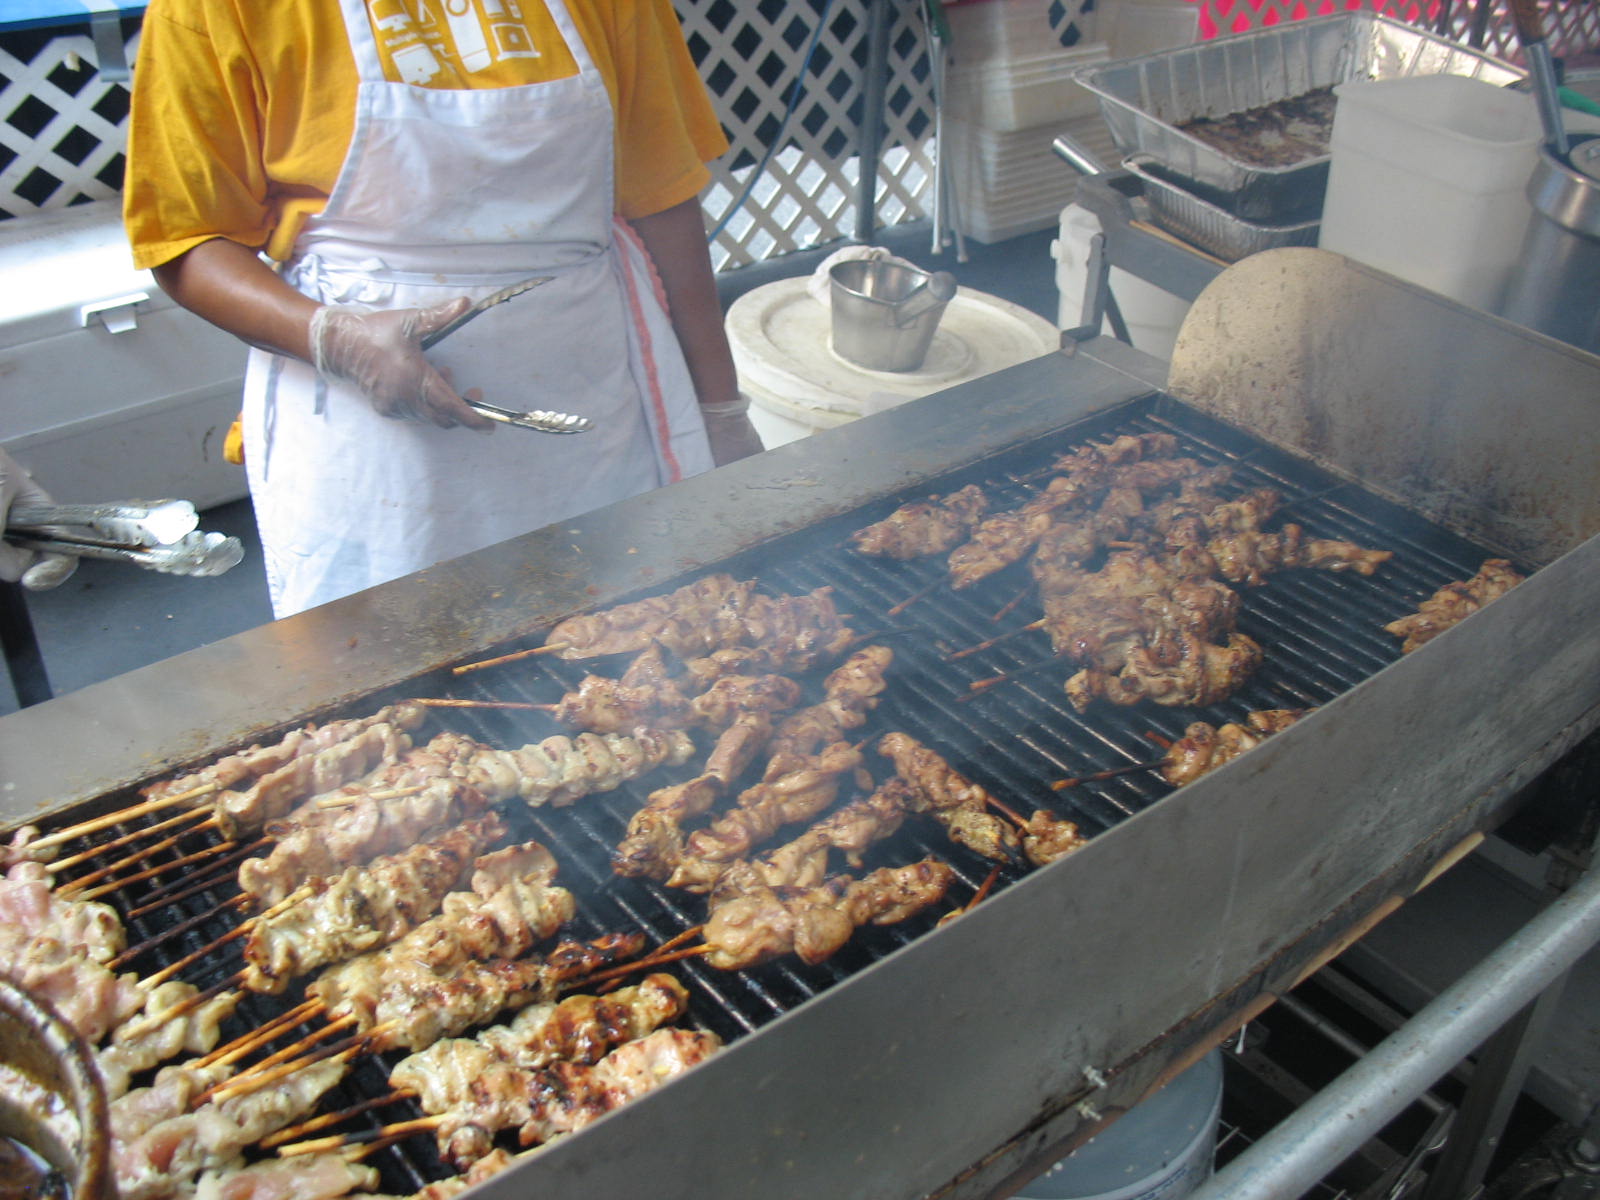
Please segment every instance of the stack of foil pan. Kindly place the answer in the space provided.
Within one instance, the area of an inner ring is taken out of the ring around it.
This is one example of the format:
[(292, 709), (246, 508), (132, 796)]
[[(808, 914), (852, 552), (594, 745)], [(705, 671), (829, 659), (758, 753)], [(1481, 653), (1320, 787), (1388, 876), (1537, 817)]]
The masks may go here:
[(1287, 166), (1257, 166), (1179, 128), (1199, 118), (1215, 118), (1259, 108), (1352, 80), (1377, 80), (1429, 74), (1456, 74), (1504, 86), (1523, 80), (1525, 72), (1492, 57), (1392, 19), (1365, 12), (1285, 24), (1085, 69), (1076, 78), (1096, 96), (1115, 145), (1124, 156), (1143, 156), (1126, 164), (1145, 182), (1151, 206), (1164, 225), (1229, 262), (1267, 247), (1314, 244), (1332, 154), (1319, 155)]

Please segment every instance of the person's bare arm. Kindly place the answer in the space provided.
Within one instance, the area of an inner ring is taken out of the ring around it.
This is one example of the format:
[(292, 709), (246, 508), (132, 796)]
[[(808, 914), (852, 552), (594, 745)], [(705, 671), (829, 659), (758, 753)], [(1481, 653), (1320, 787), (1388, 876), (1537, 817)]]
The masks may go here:
[(224, 238), (212, 238), (152, 270), (159, 284), (178, 304), (256, 347), (307, 361), (323, 373), (356, 384), (383, 416), (424, 420), (448, 429), (458, 424), (491, 431), (493, 423), (471, 409), (420, 353), (420, 338), (452, 320), (471, 303), (465, 298), (431, 308), (363, 312), (318, 304), (286, 283), (249, 248)]
[(761, 441), (743, 411), (736, 372), (727, 338), (707, 245), (701, 207), (696, 197), (674, 207), (631, 222), (654, 262), (667, 299), (669, 315), (701, 404), (715, 461), (720, 465), (761, 451)]

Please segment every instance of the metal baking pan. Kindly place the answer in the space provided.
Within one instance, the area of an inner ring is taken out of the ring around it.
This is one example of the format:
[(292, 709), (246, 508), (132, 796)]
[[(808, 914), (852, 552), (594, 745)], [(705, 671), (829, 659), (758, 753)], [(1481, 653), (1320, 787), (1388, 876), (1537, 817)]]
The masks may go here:
[(1186, 241), (1229, 263), (1259, 251), (1289, 246), (1315, 246), (1320, 228), (1320, 220), (1314, 219), (1286, 224), (1263, 224), (1242, 218), (1188, 191), (1168, 177), (1161, 164), (1146, 154), (1133, 154), (1124, 160), (1124, 168), (1142, 183), (1144, 197), (1157, 224)]
[(1147, 153), (1189, 184), (1188, 189), (1227, 211), (1249, 220), (1282, 223), (1308, 219), (1320, 213), (1330, 155), (1325, 154), (1285, 167), (1259, 167), (1243, 161), (1180, 130), (1177, 126), (1201, 117), (1219, 117), (1260, 107), (1344, 82), (1433, 74), (1458, 74), (1504, 86), (1522, 79), (1525, 72), (1490, 56), (1383, 16), (1358, 13), (1291, 23), (1088, 68), (1077, 74), (1077, 82), (1096, 95), (1112, 138), (1122, 154)]

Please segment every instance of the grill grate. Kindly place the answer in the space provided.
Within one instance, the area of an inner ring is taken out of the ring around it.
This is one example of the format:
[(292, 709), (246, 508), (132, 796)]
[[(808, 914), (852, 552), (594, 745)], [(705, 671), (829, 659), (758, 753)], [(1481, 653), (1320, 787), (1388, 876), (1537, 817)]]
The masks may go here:
[[(1159, 395), (1152, 395), (752, 550), (717, 567), (791, 594), (828, 585), (857, 630), (892, 632), (896, 656), (888, 689), (862, 737), (900, 728), (944, 754), (954, 766), (1022, 813), (1044, 806), (1097, 835), (1171, 791), (1155, 772), (1131, 774), (1054, 793), (1049, 782), (1152, 757), (1152, 734), (1176, 739), (1191, 720), (1236, 720), (1254, 708), (1315, 706), (1333, 698), (1399, 657), (1398, 641), (1381, 629), (1447, 581), (1469, 577), (1487, 555), (1482, 548)], [(1123, 433), (1177, 433), (1181, 453), (1234, 468), (1233, 494), (1268, 485), (1279, 489), (1308, 533), (1397, 551), (1373, 578), (1317, 571), (1286, 572), (1245, 593), (1239, 627), (1266, 647), (1267, 661), (1252, 681), (1227, 702), (1205, 710), (1102, 707), (1078, 714), (1060, 691), (1066, 668), (1032, 672), (972, 698), (971, 681), (1038, 661), (1050, 651), (1044, 633), (1028, 632), (956, 661), (946, 655), (1032, 621), (1026, 602), (995, 621), (1028, 582), (1025, 567), (1014, 567), (960, 593), (939, 588), (894, 619), (883, 614), (942, 578), (942, 559), (890, 564), (848, 550), (846, 536), (907, 500), (979, 482), (999, 510), (1030, 495), (1029, 477), (1070, 446)], [(703, 899), (611, 876), (607, 859), (648, 791), (694, 773), (694, 763), (567, 808), (511, 813), (514, 832), (546, 843), (562, 862), (562, 881), (579, 899), (572, 937), (635, 929), (663, 942), (704, 919)], [(931, 929), (939, 914), (930, 912), (897, 927), (864, 929), (833, 959), (814, 968), (785, 962), (728, 974), (688, 959), (674, 968), (692, 989), (691, 1020), (730, 1041), (763, 1025)], [(187, 920), (194, 925), (129, 965), (143, 973), (204, 947), (238, 922), (226, 902), (238, 893), (231, 870), (215, 884), (182, 899), (160, 878), (127, 884), (108, 899), (129, 919), (130, 945)], [(539, 658), (456, 677), (442, 671), (366, 700), (363, 712), (410, 695), (551, 702), (580, 679), (586, 665)], [(990, 862), (948, 843), (934, 827), (911, 823), (868, 855), (866, 870), (937, 854), (957, 871), (949, 905), (967, 902), (991, 873)], [(451, 710), (420, 735), (448, 726), (499, 747), (518, 747), (556, 731), (542, 714), (491, 709)], [(446, 1174), (426, 1134), (375, 1155), (387, 1191), (409, 1191)], [(323, 1108), (346, 1107), (386, 1093), (394, 1055), (365, 1058)], [(259, 1026), (303, 998), (298, 987), (281, 997), (249, 997), (224, 1030), (225, 1036)], [(180, 976), (204, 988), (225, 979), (243, 964), (235, 941), (188, 967)], [(215, 841), (202, 830), (150, 854), (150, 866), (170, 863)], [(408, 1100), (366, 1114), (343, 1128), (369, 1128), (418, 1114)], [(998, 891), (1026, 873), (1009, 867), (994, 882)], [(874, 776), (887, 777), (885, 761), (867, 754)], [(129, 830), (114, 827), (93, 836), (102, 843)]]

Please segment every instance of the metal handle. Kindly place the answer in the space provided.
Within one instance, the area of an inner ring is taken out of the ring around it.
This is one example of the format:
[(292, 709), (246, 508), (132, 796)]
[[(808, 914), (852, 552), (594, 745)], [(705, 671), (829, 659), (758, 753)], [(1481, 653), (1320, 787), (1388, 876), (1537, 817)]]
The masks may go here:
[(1093, 176), (1107, 173), (1109, 169), (1090, 148), (1070, 134), (1057, 134), (1051, 145), (1054, 153), (1083, 174)]
[(102, 504), (14, 505), (7, 515), (6, 530), (53, 532), (56, 527), (71, 526), (92, 530), (104, 540), (126, 546), (156, 546), (173, 544), (197, 528), (199, 519), (192, 502), (171, 499), (155, 501), (132, 501)]
[(50, 538), (10, 535), (5, 539), (23, 548), (48, 553), (57, 553), (126, 563), (162, 573), (196, 577), (220, 576), (243, 560), (244, 550), (240, 538), (214, 533), (193, 532), (170, 545), (151, 547), (130, 547), (78, 541), (67, 538)]
[(502, 289), (478, 301), (449, 323), (420, 339), (420, 346), (424, 351), (431, 348), (489, 309), (507, 301), (549, 281), (552, 277), (545, 276), (532, 278)]
[(1570, 142), (1564, 127), (1554, 62), (1547, 44), (1537, 0), (1510, 0), (1514, 25), (1528, 64), (1532, 88), (1547, 143), (1558, 156), (1564, 159), (1570, 152)]
[(517, 412), (468, 398), (464, 401), (475, 411), (495, 421), (521, 428), (549, 434), (574, 434), (588, 431), (594, 426), (589, 419), (579, 415), (541, 410)]

